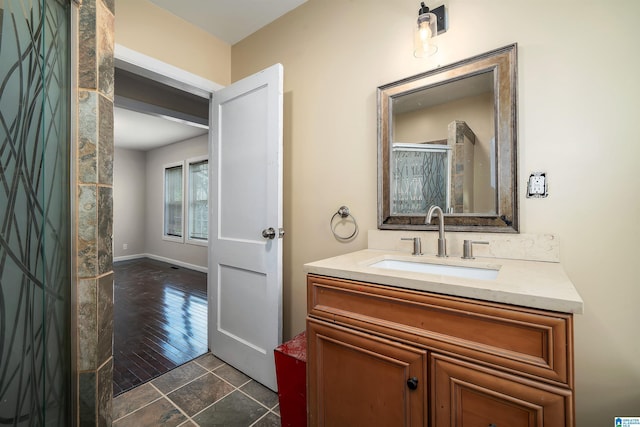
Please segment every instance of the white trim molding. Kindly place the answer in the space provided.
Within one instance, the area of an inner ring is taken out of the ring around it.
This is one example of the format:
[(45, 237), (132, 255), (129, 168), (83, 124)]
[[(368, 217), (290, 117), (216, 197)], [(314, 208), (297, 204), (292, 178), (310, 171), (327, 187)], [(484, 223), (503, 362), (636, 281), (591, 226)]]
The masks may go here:
[(116, 43), (114, 55), (115, 63), (115, 67), (146, 77), (159, 82), (208, 99), (212, 93), (224, 87), (224, 86), (187, 71), (133, 50)]
[(188, 263), (181, 261), (168, 258), (153, 254), (145, 253), (129, 255), (118, 257), (114, 257), (113, 261), (118, 262), (132, 260), (136, 259), (147, 258), (159, 261), (178, 266), (188, 269), (208, 274), (208, 268), (206, 267)]

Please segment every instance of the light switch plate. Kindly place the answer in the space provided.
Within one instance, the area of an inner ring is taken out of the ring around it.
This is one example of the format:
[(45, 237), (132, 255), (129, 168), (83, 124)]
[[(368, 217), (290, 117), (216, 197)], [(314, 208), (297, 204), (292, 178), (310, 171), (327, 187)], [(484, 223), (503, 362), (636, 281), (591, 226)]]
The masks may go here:
[(526, 198), (544, 198), (548, 196), (548, 188), (546, 176), (546, 172), (533, 172), (530, 176), (528, 181)]

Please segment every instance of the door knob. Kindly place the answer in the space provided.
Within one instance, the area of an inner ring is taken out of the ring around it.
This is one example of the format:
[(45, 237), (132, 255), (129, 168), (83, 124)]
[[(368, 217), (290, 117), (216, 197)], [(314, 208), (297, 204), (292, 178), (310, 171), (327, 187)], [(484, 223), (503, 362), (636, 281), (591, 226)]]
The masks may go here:
[[(276, 236), (276, 231), (273, 227), (269, 227), (269, 228), (263, 230), (262, 232), (262, 236), (267, 239), (274, 239)], [(277, 235), (278, 239), (283, 237), (285, 233), (283, 229), (279, 228), (277, 231)]]
[(416, 390), (418, 386), (418, 378), (414, 377), (412, 377), (407, 380), (407, 385), (410, 390)]
[(274, 239), (276, 234), (275, 229), (271, 227), (268, 228), (263, 230), (262, 232), (262, 236), (265, 238), (270, 239)]

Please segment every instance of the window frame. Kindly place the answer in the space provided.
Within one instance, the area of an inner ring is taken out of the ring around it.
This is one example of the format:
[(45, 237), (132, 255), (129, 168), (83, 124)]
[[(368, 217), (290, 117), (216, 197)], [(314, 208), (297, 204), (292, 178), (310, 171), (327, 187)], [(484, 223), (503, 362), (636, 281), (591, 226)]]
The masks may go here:
[[(162, 172), (163, 191), (162, 194), (162, 240), (178, 243), (184, 243), (185, 239), (185, 220), (184, 222), (185, 214), (185, 205), (184, 201), (185, 187), (185, 161), (178, 161), (176, 162), (168, 163), (163, 165)], [(181, 208), (182, 213), (181, 228), (181, 236), (176, 236), (167, 234), (166, 225), (166, 208), (167, 204), (166, 195), (166, 187), (167, 183), (166, 176), (166, 171), (177, 167), (181, 167)]]
[[(197, 239), (191, 238), (191, 178), (190, 165), (207, 161), (208, 176), (210, 176), (210, 169), (209, 156), (205, 155), (190, 158), (185, 161), (186, 167), (184, 170), (186, 174), (186, 190), (183, 196), (183, 202), (186, 212), (185, 216), (186, 220), (183, 225), (186, 232), (184, 233), (185, 237), (185, 242), (189, 244), (203, 246), (208, 246), (209, 228), (209, 208), (206, 213), (207, 223), (207, 239)], [(207, 206), (209, 202), (209, 187), (207, 181)]]

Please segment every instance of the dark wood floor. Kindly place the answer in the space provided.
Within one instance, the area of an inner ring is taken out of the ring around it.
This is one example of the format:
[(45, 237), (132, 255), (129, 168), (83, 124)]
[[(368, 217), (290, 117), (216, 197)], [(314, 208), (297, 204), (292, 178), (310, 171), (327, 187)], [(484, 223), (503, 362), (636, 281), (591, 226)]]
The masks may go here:
[(114, 396), (120, 394), (154, 378), (207, 352), (207, 298), (206, 289), (207, 275), (203, 273), (145, 258), (141, 259), (118, 262), (114, 264), (114, 367), (113, 380)]

